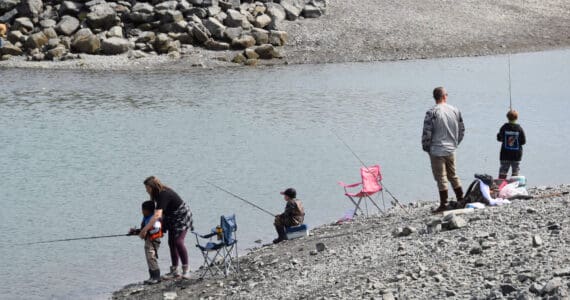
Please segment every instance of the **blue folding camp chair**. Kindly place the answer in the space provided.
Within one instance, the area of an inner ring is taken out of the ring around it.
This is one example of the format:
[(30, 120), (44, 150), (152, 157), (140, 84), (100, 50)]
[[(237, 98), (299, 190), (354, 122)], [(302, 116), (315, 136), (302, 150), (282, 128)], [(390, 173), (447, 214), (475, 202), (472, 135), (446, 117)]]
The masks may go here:
[[(232, 271), (239, 273), (239, 264), (237, 242), (237, 237), (236, 233), (237, 229), (236, 219), (235, 214), (228, 217), (221, 215), (219, 228), (213, 228), (211, 233), (205, 235), (201, 235), (195, 232), (191, 232), (196, 236), (197, 243), (196, 246), (202, 253), (204, 260), (200, 277), (201, 279), (208, 273), (213, 276), (222, 273), (226, 276)], [(204, 244), (200, 243), (200, 238), (210, 240)], [(218, 242), (211, 241), (213, 237), (217, 237)], [(235, 266), (232, 260), (235, 259)]]

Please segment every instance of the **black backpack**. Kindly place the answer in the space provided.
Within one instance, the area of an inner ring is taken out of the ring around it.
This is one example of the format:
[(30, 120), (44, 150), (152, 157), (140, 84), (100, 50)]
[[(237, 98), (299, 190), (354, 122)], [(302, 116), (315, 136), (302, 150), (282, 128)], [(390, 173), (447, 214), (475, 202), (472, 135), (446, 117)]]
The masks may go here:
[(485, 205), (489, 205), (489, 201), (485, 198), (483, 196), (480, 189), (480, 179), (475, 179), (469, 186), (464, 196), (464, 197), (462, 205), (464, 208), (468, 203), (472, 203), (477, 202), (484, 203)]

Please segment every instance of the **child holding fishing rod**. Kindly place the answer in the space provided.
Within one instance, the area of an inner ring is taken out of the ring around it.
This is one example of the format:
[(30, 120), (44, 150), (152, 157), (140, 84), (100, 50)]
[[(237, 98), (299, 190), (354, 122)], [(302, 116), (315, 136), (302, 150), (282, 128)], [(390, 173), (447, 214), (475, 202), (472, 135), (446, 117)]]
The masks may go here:
[[(145, 243), (144, 247), (147, 263), (149, 270), (150, 278), (143, 283), (147, 284), (155, 284), (161, 281), (161, 277), (158, 262), (158, 251), (161, 241), (160, 239), (163, 235), (161, 220), (157, 220), (152, 226), (151, 230), (148, 231), (145, 238), (144, 237)], [(140, 235), (141, 229), (148, 225), (152, 218), (155, 212), (155, 203), (152, 201), (146, 201), (142, 203), (142, 210), (143, 218), (139, 229), (133, 228), (129, 229), (129, 235)]]
[(526, 137), (523, 128), (517, 123), (518, 117), (518, 113), (516, 110), (510, 109), (506, 115), (508, 122), (501, 127), (497, 136), (497, 141), (502, 143), (500, 153), (500, 160), (499, 179), (506, 179), (508, 174), (509, 168), (511, 168), (512, 176), (518, 176), (520, 169), (520, 162), (522, 159), (523, 150), (522, 146), (526, 144)]

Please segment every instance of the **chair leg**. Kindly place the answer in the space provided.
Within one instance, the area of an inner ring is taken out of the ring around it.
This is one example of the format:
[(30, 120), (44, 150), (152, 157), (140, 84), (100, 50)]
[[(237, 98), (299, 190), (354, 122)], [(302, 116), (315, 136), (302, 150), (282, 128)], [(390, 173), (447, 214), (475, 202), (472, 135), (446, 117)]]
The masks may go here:
[(383, 212), (381, 208), (380, 210), (380, 208), (370, 196), (367, 196), (371, 203), (382, 213), (384, 213), (384, 210)]

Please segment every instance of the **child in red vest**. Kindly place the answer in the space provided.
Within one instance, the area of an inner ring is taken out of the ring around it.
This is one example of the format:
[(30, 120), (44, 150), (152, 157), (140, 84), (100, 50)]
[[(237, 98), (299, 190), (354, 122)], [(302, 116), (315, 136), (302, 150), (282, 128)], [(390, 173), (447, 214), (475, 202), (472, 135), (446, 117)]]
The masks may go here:
[[(144, 245), (147, 263), (149, 270), (150, 278), (143, 283), (147, 284), (155, 284), (160, 282), (161, 277), (158, 262), (158, 251), (160, 244), (160, 239), (163, 235), (162, 226), (160, 221), (156, 221), (151, 231), (150, 229), (145, 239), (145, 247)], [(151, 219), (154, 214), (155, 209), (155, 205), (153, 201), (145, 201), (142, 205), (142, 210), (143, 218), (140, 228), (144, 228)], [(137, 235), (140, 233), (140, 229), (131, 228), (129, 232), (130, 235)]]

